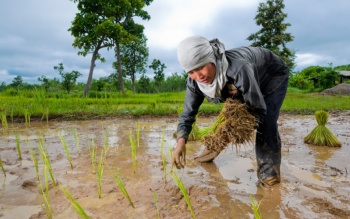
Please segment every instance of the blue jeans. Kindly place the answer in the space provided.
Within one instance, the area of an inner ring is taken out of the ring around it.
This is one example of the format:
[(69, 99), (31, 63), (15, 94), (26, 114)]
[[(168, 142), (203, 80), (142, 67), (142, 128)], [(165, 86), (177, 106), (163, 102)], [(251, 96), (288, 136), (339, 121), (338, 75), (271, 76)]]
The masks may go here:
[(255, 146), (257, 162), (258, 169), (257, 170), (257, 175), (259, 179), (263, 179), (268, 177), (272, 177), (276, 176), (280, 180), (281, 151), (281, 141), (280, 136), (278, 130), (278, 126), (277, 122), (279, 115), (280, 110), (287, 91), (288, 83), (288, 77), (281, 85), (281, 86), (271, 93), (264, 98), (266, 105), (267, 109), (267, 113), (262, 123), (258, 125)]

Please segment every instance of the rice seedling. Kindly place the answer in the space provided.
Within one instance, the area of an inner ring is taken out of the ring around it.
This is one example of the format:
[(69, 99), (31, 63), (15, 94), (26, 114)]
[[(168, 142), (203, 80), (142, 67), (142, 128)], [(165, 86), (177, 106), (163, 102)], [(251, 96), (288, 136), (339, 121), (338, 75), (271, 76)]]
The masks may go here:
[(36, 172), (38, 179), (39, 180), (40, 178), (39, 173), (38, 160), (36, 155), (34, 151), (32, 150), (34, 149), (29, 149), (32, 159)]
[[(200, 128), (198, 126), (196, 122), (196, 121), (192, 124), (192, 129), (189, 135), (188, 136), (188, 141), (194, 141), (201, 140), (202, 137)], [(183, 107), (181, 107), (177, 109), (177, 112), (180, 117), (180, 115), (183, 109)], [(173, 135), (176, 139), (177, 136), (177, 130)], [(196, 120), (197, 120), (198, 116), (196, 116)]]
[(157, 212), (157, 218), (160, 219), (160, 214), (158, 202), (157, 195), (155, 191), (154, 192), (154, 196), (153, 196), (156, 208)]
[(6, 172), (4, 168), (3, 163), (0, 157), (0, 166), (2, 170), (5, 177), (6, 177)]
[(91, 140), (90, 153), (92, 168), (92, 173), (95, 173), (95, 145), (93, 137)]
[(160, 147), (161, 155), (163, 169), (163, 173), (164, 183), (166, 183), (167, 168), (167, 164), (166, 157), (164, 153), (164, 129), (162, 132), (161, 149)]
[[(211, 125), (198, 129), (198, 134), (196, 135), (200, 136), (197, 138), (201, 139), (205, 136), (209, 135), (210, 134), (214, 134), (218, 127), (223, 123), (225, 119), (223, 115), (223, 111), (220, 112), (220, 113), (215, 119), (213, 123), (211, 123)], [(197, 129), (193, 130), (196, 131), (196, 130)]]
[(50, 202), (50, 197), (48, 180), (47, 171), (48, 173), (47, 166), (45, 165), (43, 166), (44, 170), (44, 175), (45, 189), (40, 179), (39, 174), (38, 177), (38, 182), (39, 192), (41, 196), (42, 200), (42, 204), (41, 205), (45, 212), (47, 217), (50, 219), (52, 219), (53, 218), (51, 205)]
[(119, 171), (117, 167), (115, 169), (115, 174), (113, 173), (107, 163), (105, 163), (107, 167), (111, 173), (116, 183), (118, 188), (120, 189), (123, 194), (127, 199), (129, 203), (132, 207), (133, 208), (135, 208), (133, 203), (126, 189), (122, 179)]
[(84, 219), (88, 219), (90, 218), (74, 197), (62, 186), (60, 184), (60, 188), (65, 195), (67, 200), (70, 202), (74, 210), (80, 217)]
[(315, 112), (316, 122), (317, 120), (318, 125), (304, 138), (304, 142), (306, 143), (315, 145), (320, 146), (341, 147), (341, 144), (338, 139), (334, 136), (330, 130), (326, 127), (325, 126), (328, 121), (328, 112), (321, 110)]
[(73, 129), (74, 137), (75, 141), (77, 149), (78, 149), (78, 154), (79, 156), (81, 152), (80, 141), (78, 136), (77, 129), (76, 128)]
[(18, 155), (20, 160), (22, 160), (21, 145), (20, 138), (18, 134), (16, 134), (16, 147)]
[(47, 169), (50, 175), (53, 185), (56, 186), (56, 181), (54, 177), (52, 168), (51, 164), (50, 159), (46, 150), (44, 143), (43, 138), (40, 139), (39, 147), (38, 147), (43, 161), (44, 165)]
[(108, 137), (109, 138), (107, 129), (104, 133), (104, 147), (105, 157), (107, 155), (109, 148), (109, 141)]
[(1, 114), (1, 118), (2, 126), (6, 131), (8, 128), (8, 124), (7, 119), (6, 112), (4, 112)]
[(97, 184), (98, 192), (98, 198), (101, 198), (102, 194), (102, 177), (104, 166), (103, 158), (103, 154), (104, 154), (102, 150), (101, 154), (98, 164), (97, 176), (98, 180), (98, 186)]
[(259, 210), (262, 200), (258, 201), (260, 202), (256, 202), (255, 197), (252, 195), (250, 195), (251, 201), (251, 206), (253, 210), (254, 216), (255, 219), (261, 219), (262, 217), (260, 212), (260, 208)]
[(175, 171), (171, 172), (173, 173), (172, 175), (174, 180), (176, 184), (179, 188), (184, 197), (191, 214), (192, 218), (196, 218), (192, 207), (192, 204), (191, 204), (189, 196), (182, 181), (177, 175)]
[(41, 206), (44, 210), (48, 218), (52, 218), (52, 209), (50, 203), (49, 185), (48, 180), (49, 165), (44, 165), (43, 168), (43, 173), (44, 177), (45, 187), (43, 186), (40, 175), (39, 170), (38, 160), (36, 155), (34, 151), (31, 149), (29, 149), (30, 153), (32, 157), (32, 160), (34, 164), (37, 176), (37, 186), (39, 190), (39, 193), (41, 197), (42, 201)]
[(48, 123), (48, 119), (49, 111), (47, 107), (46, 110), (43, 110), (43, 114), (41, 120), (41, 121), (45, 118), (47, 123)]
[(129, 138), (131, 149), (132, 154), (133, 168), (134, 174), (136, 171), (137, 166), (136, 163), (136, 145), (131, 131), (129, 137)]
[(138, 122), (136, 132), (136, 134), (137, 145), (139, 148), (140, 144), (140, 125)]
[(26, 126), (30, 125), (30, 114), (28, 109), (25, 109), (23, 110), (25, 121)]
[(58, 134), (59, 137), (64, 148), (67, 158), (68, 161), (72, 170), (73, 170), (72, 160), (70, 154), (67, 144), (64, 137), (60, 134)]
[(200, 128), (198, 126), (196, 122), (195, 121), (192, 125), (192, 129), (188, 137), (189, 142), (190, 141), (194, 141), (201, 140), (202, 138), (202, 136), (200, 132)]

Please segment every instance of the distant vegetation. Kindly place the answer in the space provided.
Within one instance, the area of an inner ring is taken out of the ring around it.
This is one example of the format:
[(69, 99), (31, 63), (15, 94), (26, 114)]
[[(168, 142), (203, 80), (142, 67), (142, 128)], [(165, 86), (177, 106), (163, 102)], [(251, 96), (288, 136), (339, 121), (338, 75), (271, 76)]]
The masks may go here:
[[(93, 79), (90, 91), (87, 97), (84, 97), (85, 84), (74, 82), (81, 75), (74, 71), (65, 73), (61, 64), (55, 67), (62, 79), (48, 79), (43, 76), (37, 80), (42, 84), (32, 84), (24, 83), (20, 76), (16, 77), (11, 84), (7, 85), (3, 82), (0, 86), (0, 116), (3, 125), (10, 122), (23, 121), (29, 124), (32, 119), (47, 121), (52, 120), (73, 120), (100, 119), (115, 116), (153, 116), (178, 115), (178, 110), (183, 107), (186, 85), (186, 74), (173, 73), (170, 77), (158, 79), (151, 79), (146, 76), (134, 81), (134, 88), (130, 80), (124, 79), (126, 91), (122, 92), (118, 91), (118, 79), (112, 75), (105, 78)], [(312, 114), (317, 110), (324, 110), (329, 111), (350, 109), (350, 95), (341, 96), (317, 95), (321, 91), (333, 87), (340, 82), (339, 70), (350, 70), (350, 65), (346, 65), (334, 67), (330, 67), (313, 66), (306, 68), (301, 71), (290, 74), (288, 93), (282, 107), (282, 111), (290, 113)], [(199, 116), (205, 114), (217, 114), (223, 106), (206, 102), (201, 106)]]

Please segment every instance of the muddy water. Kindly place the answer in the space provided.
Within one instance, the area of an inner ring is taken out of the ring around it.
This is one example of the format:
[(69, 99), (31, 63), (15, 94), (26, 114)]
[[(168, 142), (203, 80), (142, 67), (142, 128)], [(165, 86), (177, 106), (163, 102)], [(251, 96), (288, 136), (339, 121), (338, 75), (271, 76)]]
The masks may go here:
[[(43, 168), (38, 149), (40, 139), (44, 138), (44, 144), (47, 148), (56, 181), (69, 191), (91, 218), (158, 218), (192, 218), (182, 195), (169, 173), (170, 164), (164, 176), (161, 155), (161, 145), (163, 144), (166, 157), (169, 163), (169, 151), (176, 144), (173, 136), (177, 122), (175, 118), (153, 118), (151, 119), (119, 119), (70, 122), (40, 123), (32, 122), (28, 128), (23, 124), (11, 124), (8, 130), (0, 129), (0, 153), (6, 172), (6, 177), (0, 172), (0, 218), (47, 218), (41, 206), (41, 197), (38, 191), (36, 173), (29, 151), (30, 147), (36, 152), (39, 159), (39, 171), (42, 177)], [(216, 158), (214, 162), (206, 164), (197, 164), (192, 160), (203, 149), (200, 142), (188, 142), (187, 162), (185, 170), (176, 171), (181, 178), (189, 194), (196, 218), (254, 218), (251, 203), (251, 194), (261, 203), (260, 210), (263, 218), (350, 218), (350, 163), (349, 159), (350, 149), (350, 113), (332, 114), (327, 126), (344, 145), (340, 148), (319, 147), (303, 144), (303, 138), (317, 125), (314, 116), (301, 116), (281, 115), (279, 122), (281, 137), (283, 142), (282, 175), (282, 183), (268, 190), (257, 187), (255, 153), (252, 144), (238, 147), (230, 146)], [(54, 218), (79, 218), (66, 199), (59, 186), (55, 187), (50, 184), (50, 201)], [(98, 199), (97, 186), (97, 164), (103, 150), (107, 145), (109, 149), (105, 156), (105, 166), (102, 178), (102, 196)], [(136, 172), (134, 173), (129, 139), (130, 133), (135, 133), (140, 126), (140, 143), (136, 150), (137, 155)], [(132, 207), (117, 186), (112, 175), (117, 167), (135, 208)], [(72, 158), (73, 170), (70, 166), (58, 134), (63, 136)], [(198, 119), (198, 126), (207, 126), (215, 117)], [(95, 165), (91, 165), (91, 145), (96, 147)], [(19, 161), (16, 145), (19, 141), (23, 159)]]

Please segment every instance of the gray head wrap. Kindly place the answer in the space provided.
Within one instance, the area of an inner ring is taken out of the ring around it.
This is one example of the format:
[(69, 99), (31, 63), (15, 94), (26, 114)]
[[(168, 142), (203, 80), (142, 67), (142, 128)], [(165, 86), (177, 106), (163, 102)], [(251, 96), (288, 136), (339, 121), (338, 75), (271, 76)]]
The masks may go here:
[(178, 47), (177, 54), (180, 65), (182, 66), (186, 73), (190, 72), (190, 71), (209, 63), (214, 63), (216, 67), (216, 73), (215, 78), (212, 84), (208, 85), (203, 84), (198, 82), (199, 87), (203, 93), (212, 98), (216, 96), (221, 96), (221, 90), (225, 85), (227, 80), (226, 76), (226, 72), (228, 67), (228, 63), (225, 54), (225, 48), (223, 43), (216, 39), (209, 41), (205, 38), (200, 36), (191, 36), (181, 41)]
[(209, 42), (206, 38), (199, 36), (192, 36), (182, 40), (178, 46), (178, 48), (177, 53), (179, 62), (182, 67), (185, 71), (187, 73), (192, 70), (202, 66), (209, 63), (216, 63), (216, 59), (212, 48)]

